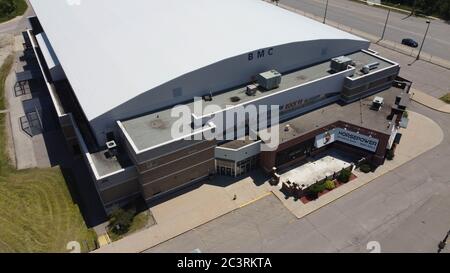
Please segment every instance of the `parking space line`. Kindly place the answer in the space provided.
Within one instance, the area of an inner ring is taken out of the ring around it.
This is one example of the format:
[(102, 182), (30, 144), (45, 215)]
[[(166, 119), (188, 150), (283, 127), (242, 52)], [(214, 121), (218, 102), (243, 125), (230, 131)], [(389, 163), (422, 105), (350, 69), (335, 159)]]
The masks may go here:
[(272, 194), (272, 192), (268, 192), (262, 195), (263, 196), (258, 197), (255, 199), (241, 205), (240, 206), (239, 208), (242, 208), (251, 204), (259, 200)]

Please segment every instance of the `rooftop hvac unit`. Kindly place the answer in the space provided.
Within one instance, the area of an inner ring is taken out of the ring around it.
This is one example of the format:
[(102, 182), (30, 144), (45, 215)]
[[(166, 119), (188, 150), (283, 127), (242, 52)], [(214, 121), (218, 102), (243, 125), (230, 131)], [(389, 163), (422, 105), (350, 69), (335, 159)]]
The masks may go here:
[(384, 104), (384, 98), (382, 97), (377, 96), (373, 99), (371, 108), (376, 111), (379, 111)]
[(352, 59), (348, 57), (344, 56), (339, 56), (341, 57), (333, 58), (331, 61), (330, 67), (332, 71), (336, 73), (339, 72), (346, 70), (347, 70), (348, 66), (352, 63)]
[(266, 90), (271, 90), (279, 87), (281, 80), (282, 75), (277, 71), (275, 70), (271, 70), (257, 75), (257, 81), (259, 85), (260, 86)]
[(246, 94), (249, 96), (254, 96), (256, 94), (258, 87), (257, 85), (251, 84), (253, 85), (248, 85), (246, 88)]

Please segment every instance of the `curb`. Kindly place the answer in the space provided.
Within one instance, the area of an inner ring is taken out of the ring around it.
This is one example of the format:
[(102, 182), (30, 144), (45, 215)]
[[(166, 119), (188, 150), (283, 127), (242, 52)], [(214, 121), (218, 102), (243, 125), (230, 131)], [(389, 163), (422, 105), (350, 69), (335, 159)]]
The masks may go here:
[(421, 105), (435, 111), (446, 114), (450, 114), (450, 112), (449, 112), (435, 108), (425, 104), (412, 98), (412, 100)]

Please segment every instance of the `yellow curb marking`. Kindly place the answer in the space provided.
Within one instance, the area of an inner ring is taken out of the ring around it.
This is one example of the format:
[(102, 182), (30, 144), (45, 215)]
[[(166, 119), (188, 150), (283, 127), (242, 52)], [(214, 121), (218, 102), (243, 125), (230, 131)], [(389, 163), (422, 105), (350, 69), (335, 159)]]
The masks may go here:
[(272, 192), (268, 192), (262, 195), (263, 196), (258, 197), (255, 199), (248, 202), (244, 204), (239, 206), (239, 208), (242, 208), (251, 204), (267, 196), (272, 194)]
[(111, 240), (108, 234), (106, 233), (98, 237), (98, 240), (100, 247), (107, 245), (111, 243)]

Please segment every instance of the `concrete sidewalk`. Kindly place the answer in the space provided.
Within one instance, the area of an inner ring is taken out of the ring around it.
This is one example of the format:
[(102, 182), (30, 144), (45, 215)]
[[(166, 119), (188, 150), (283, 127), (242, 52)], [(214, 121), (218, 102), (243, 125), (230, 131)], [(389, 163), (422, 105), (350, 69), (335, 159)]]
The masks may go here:
[(265, 182), (267, 178), (260, 171), (251, 172), (251, 176), (240, 180), (218, 176), (213, 181), (189, 188), (181, 192), (176, 196), (168, 200), (163, 200), (150, 209), (157, 223), (145, 230), (130, 235), (125, 238), (102, 247), (94, 251), (94, 253), (116, 252), (123, 253), (130, 253), (141, 252), (182, 234), (217, 218), (240, 208), (248, 205), (272, 193)]
[(412, 89), (411, 91), (412, 95), (412, 100), (416, 101), (416, 102), (434, 110), (444, 113), (450, 113), (450, 104), (445, 103), (441, 100), (427, 94), (421, 91), (416, 89)]
[(410, 112), (409, 117), (410, 121), (407, 129), (403, 129), (399, 132), (403, 134), (401, 142), (397, 149), (395, 158), (391, 161), (386, 161), (384, 165), (380, 166), (375, 172), (366, 174), (355, 170), (354, 172), (358, 178), (348, 183), (341, 186), (313, 201), (304, 204), (300, 201), (294, 201), (293, 198), (286, 199), (284, 194), (279, 189), (279, 187), (273, 187), (272, 192), (297, 218), (301, 218), (327, 205), (361, 187), (396, 168), (397, 168), (427, 151), (431, 150), (442, 142), (444, 138), (444, 134), (441, 128), (433, 121), (427, 117), (414, 112)]

